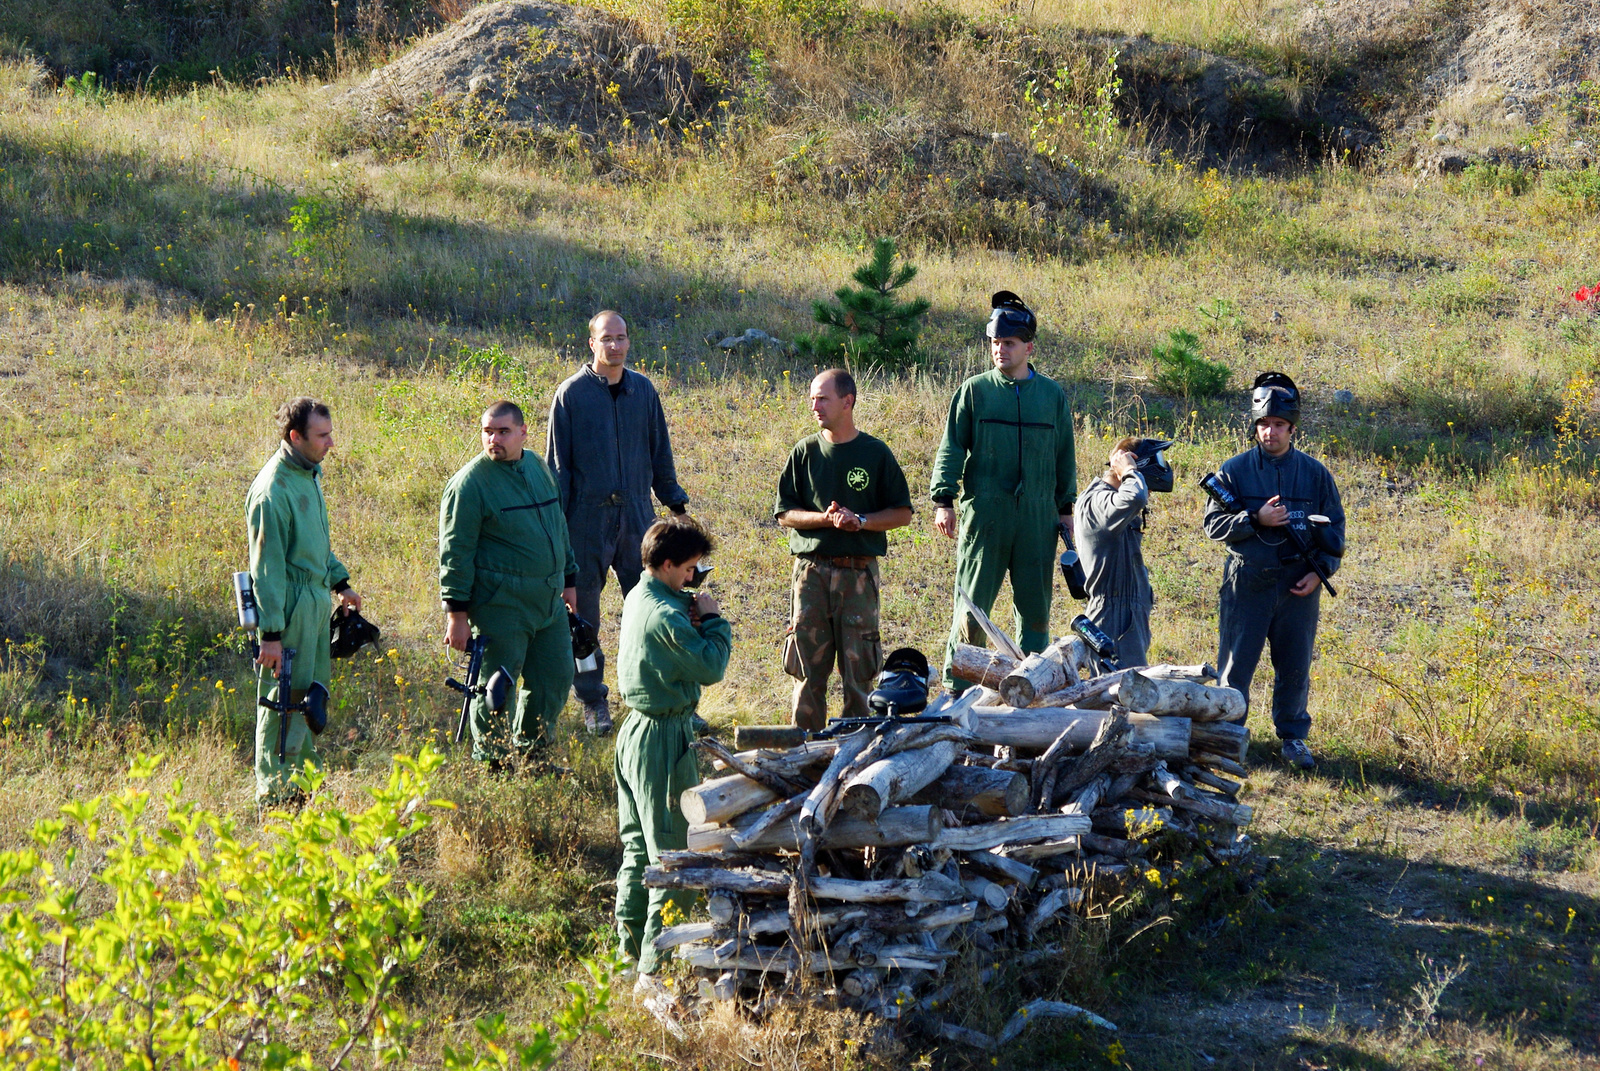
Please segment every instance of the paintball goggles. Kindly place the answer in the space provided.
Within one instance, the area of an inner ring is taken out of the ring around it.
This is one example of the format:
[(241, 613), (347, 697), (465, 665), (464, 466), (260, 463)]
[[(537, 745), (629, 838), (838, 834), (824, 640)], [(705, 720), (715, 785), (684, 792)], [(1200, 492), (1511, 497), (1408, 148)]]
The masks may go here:
[[(1328, 530), (1331, 522), (1325, 515), (1307, 515), (1306, 520), (1317, 540), (1317, 546), (1313, 546), (1306, 532), (1289, 523), (1280, 527), (1294, 547), (1298, 557), (1315, 573), (1330, 596), (1337, 597), (1337, 592), (1320, 560), (1321, 552), (1337, 557), (1342, 556), (1342, 547), (1335, 547), (1335, 541)], [(1245, 511), (1242, 503), (1215, 473), (1208, 473), (1199, 480), (1200, 488), (1223, 510), (1231, 514)]]
[(1083, 639), (1092, 652), (1108, 672), (1121, 669), (1115, 641), (1086, 615), (1078, 614), (1070, 624), (1071, 631)]
[(313, 682), (298, 702), (292, 700), (292, 666), (297, 651), (287, 647), (282, 651), (277, 677), (276, 699), (259, 698), (258, 705), (280, 713), (276, 754), (280, 764), (285, 763), (288, 729), (292, 714), (299, 713), (304, 716), (308, 727), (313, 734), (320, 735), (327, 726), (329, 692), (321, 682)]
[(330, 622), (330, 654), (332, 658), (346, 658), (354, 656), (360, 648), (370, 643), (376, 645), (381, 638), (381, 631), (357, 611), (352, 609), (347, 612), (335, 607)]
[(505, 708), (513, 682), (511, 676), (503, 666), (497, 668), (486, 683), (480, 683), (483, 662), (489, 640), (480, 634), (470, 639), (467, 650), (468, 658), (464, 683), (452, 677), (446, 679), (446, 686), (462, 694), (463, 698), (454, 739), (458, 744), (464, 739), (469, 722), (472, 703), (475, 698), (482, 697), (491, 711), (498, 712)]
[(599, 639), (596, 627), (584, 618), (570, 611), (568, 615), (573, 657), (577, 672), (590, 672), (600, 668), (598, 652), (599, 648)]
[(1088, 596), (1086, 585), (1086, 575), (1069, 530), (1065, 523), (1061, 523), (1058, 527), (1065, 548), (1058, 561), (1061, 574), (1073, 599), (1086, 600)]

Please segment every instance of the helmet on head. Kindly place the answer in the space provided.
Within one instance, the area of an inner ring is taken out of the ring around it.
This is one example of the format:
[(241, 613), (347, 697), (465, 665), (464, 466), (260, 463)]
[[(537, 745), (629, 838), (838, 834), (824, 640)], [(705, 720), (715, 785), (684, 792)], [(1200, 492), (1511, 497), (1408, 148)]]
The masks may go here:
[(1252, 394), (1250, 418), (1252, 426), (1262, 420), (1273, 417), (1284, 419), (1292, 426), (1297, 426), (1300, 415), (1300, 394), (1292, 379), (1284, 373), (1273, 371), (1260, 374), (1255, 380)]
[(1150, 492), (1171, 492), (1174, 486), (1174, 472), (1163, 453), (1173, 445), (1172, 440), (1142, 439), (1132, 452), (1136, 460), (1136, 470), (1144, 479)]
[(1037, 323), (1035, 315), (1017, 295), (1009, 291), (1000, 291), (991, 296), (992, 313), (986, 328), (986, 336), (992, 339), (1015, 338), (1030, 343), (1036, 335)]

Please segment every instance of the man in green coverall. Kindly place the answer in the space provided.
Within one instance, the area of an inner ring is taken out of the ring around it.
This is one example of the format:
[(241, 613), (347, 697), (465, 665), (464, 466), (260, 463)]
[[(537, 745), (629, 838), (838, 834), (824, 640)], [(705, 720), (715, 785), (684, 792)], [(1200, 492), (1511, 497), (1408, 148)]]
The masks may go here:
[[(1034, 370), (1030, 362), (1036, 330), (1035, 315), (1010, 291), (993, 294), (991, 317), (987, 327), (994, 369), (964, 381), (951, 401), (946, 429), (933, 466), (930, 495), (936, 504), (935, 525), (948, 539), (959, 535), (957, 581), (980, 610), (989, 614), (1004, 576), (1010, 575), (1020, 646), (1028, 654), (1047, 647), (1057, 525), (1071, 525), (1076, 489), (1073, 419), (1067, 396), (1058, 384)], [(984, 643), (980, 629), (958, 605), (947, 647), (943, 676), (953, 692), (968, 686), (951, 675), (951, 659), (956, 642)]]
[(712, 550), (712, 539), (692, 517), (676, 516), (656, 521), (646, 532), (640, 551), (648, 575), (629, 592), (624, 601), (617, 661), (618, 685), (623, 700), (633, 711), (616, 736), (614, 767), (623, 858), (617, 877), (615, 913), (622, 953), (637, 961), (640, 978), (635, 990), (649, 995), (660, 956), (652, 944), (662, 930), (662, 908), (670, 901), (685, 909), (693, 898), (682, 892), (644, 887), (643, 870), (659, 861), (662, 851), (686, 849), (688, 825), (678, 802), (683, 791), (700, 782), (690, 718), (697, 708), (702, 686), (722, 680), (731, 652), (732, 631), (711, 594), (683, 591), (703, 556)]
[(464, 652), (474, 633), (489, 638), (483, 663), (485, 678), (501, 665), (519, 684), (516, 707), (510, 720), (489, 710), (484, 697), (475, 698), (471, 712), (474, 758), (497, 766), (513, 756), (527, 757), (550, 742), (575, 671), (567, 613), (576, 603), (574, 559), (554, 479), (542, 459), (523, 448), (528, 433), (523, 413), (518, 405), (505, 399), (492, 404), (482, 417), (483, 452), (465, 465), (448, 482), (440, 506), (440, 596), (446, 616), (446, 646)]
[[(363, 600), (349, 585), (349, 572), (331, 551), (327, 510), (320, 483), (321, 464), (334, 444), (330, 411), (324, 403), (302, 396), (286, 402), (276, 413), (282, 444), (253, 481), (247, 496), (249, 570), (259, 613), (258, 699), (278, 700), (276, 679), (285, 647), (294, 651), (290, 701), (300, 701), (314, 681), (327, 686), (330, 675), (330, 620), (333, 594), (349, 609), (359, 610)], [(290, 782), (301, 769), (321, 765), (304, 714), (292, 714), (285, 745), (285, 762), (277, 761), (280, 713), (257, 705), (255, 751), (256, 795), (259, 805), (287, 802), (297, 793)]]

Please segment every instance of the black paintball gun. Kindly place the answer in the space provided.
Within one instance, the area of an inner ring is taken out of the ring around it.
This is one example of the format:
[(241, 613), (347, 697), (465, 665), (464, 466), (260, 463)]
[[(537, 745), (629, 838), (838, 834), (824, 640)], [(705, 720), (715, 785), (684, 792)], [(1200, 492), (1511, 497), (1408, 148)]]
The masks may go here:
[(1061, 574), (1072, 597), (1077, 600), (1086, 600), (1088, 596), (1085, 572), (1068, 526), (1063, 522), (1057, 526), (1065, 548), (1058, 561)]
[(862, 730), (877, 734), (905, 724), (954, 724), (955, 716), (946, 712), (922, 716), (928, 705), (928, 692), (933, 676), (927, 657), (913, 648), (899, 648), (887, 655), (873, 691), (868, 695), (868, 704), (875, 713), (866, 717), (829, 719), (825, 729), (810, 731), (794, 726), (740, 726), (735, 728), (735, 746), (741, 749), (794, 747), (808, 740), (823, 740), (849, 735)]
[(489, 642), (487, 637), (480, 635), (469, 640), (467, 651), (468, 657), (464, 683), (452, 677), (446, 679), (446, 686), (462, 694), (463, 698), (454, 739), (459, 744), (465, 737), (469, 723), (473, 699), (482, 696), (491, 711), (498, 712), (505, 709), (513, 679), (503, 666), (497, 668), (486, 683), (479, 683), (486, 650)]
[(1086, 615), (1078, 614), (1070, 624), (1071, 632), (1082, 638), (1107, 672), (1113, 672), (1121, 668), (1117, 653), (1116, 643)]
[[(1321, 584), (1331, 597), (1337, 597), (1337, 592), (1320, 560), (1320, 553), (1327, 553), (1336, 557), (1341, 556), (1342, 548), (1333, 548), (1331, 539), (1324, 538), (1321, 534), (1331, 523), (1328, 517), (1321, 515), (1307, 515), (1306, 520), (1318, 534), (1318, 546), (1314, 547), (1305, 532), (1288, 523), (1279, 527), (1293, 546), (1298, 556), (1317, 576)], [(1245, 507), (1215, 473), (1208, 473), (1199, 480), (1200, 487), (1222, 509), (1231, 514), (1243, 512)]]
[(297, 651), (293, 648), (284, 648), (281, 654), (277, 676), (276, 699), (259, 698), (258, 705), (280, 713), (276, 752), (279, 764), (286, 762), (286, 749), (289, 725), (293, 714), (299, 713), (304, 716), (308, 727), (313, 734), (319, 735), (327, 726), (329, 692), (321, 682), (312, 682), (302, 699), (297, 702), (292, 700), (292, 665)]

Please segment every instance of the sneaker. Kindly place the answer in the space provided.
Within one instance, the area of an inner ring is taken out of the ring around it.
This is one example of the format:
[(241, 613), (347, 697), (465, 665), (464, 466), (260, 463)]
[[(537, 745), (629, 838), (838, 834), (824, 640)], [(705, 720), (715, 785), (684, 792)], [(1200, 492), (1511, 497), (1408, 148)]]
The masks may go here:
[(692, 714), (690, 720), (691, 730), (696, 737), (702, 737), (711, 735), (713, 731), (712, 726), (703, 718), (697, 714)]
[(1285, 740), (1282, 747), (1281, 754), (1282, 758), (1291, 765), (1301, 769), (1314, 769), (1317, 765), (1315, 757), (1305, 740), (1301, 739)]
[(602, 699), (595, 704), (583, 704), (583, 720), (585, 727), (590, 734), (596, 736), (606, 736), (613, 730), (613, 721), (607, 699)]

